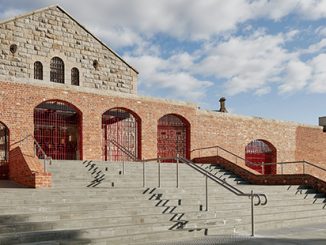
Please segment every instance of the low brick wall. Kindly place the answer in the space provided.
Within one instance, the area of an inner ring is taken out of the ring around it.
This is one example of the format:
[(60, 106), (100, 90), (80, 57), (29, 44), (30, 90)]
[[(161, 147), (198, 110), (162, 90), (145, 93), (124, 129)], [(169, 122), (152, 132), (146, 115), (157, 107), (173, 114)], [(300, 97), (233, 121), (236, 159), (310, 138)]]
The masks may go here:
[(40, 163), (38, 158), (32, 155), (27, 154), (23, 153), (20, 147), (16, 147), (10, 151), (9, 155), (10, 159), (9, 164), (9, 178), (17, 183), (21, 184), (25, 186), (34, 188), (45, 187), (51, 187), (51, 182), (52, 178), (51, 173), (45, 173), (43, 168)]
[(251, 184), (264, 185), (306, 185), (311, 187), (321, 192), (326, 194), (326, 182), (311, 175), (307, 174), (288, 174), (266, 175), (256, 174), (233, 163), (221, 157), (212, 156), (196, 158), (192, 159), (196, 163), (208, 163), (220, 165), (224, 167), (225, 169), (230, 171), (251, 183)]

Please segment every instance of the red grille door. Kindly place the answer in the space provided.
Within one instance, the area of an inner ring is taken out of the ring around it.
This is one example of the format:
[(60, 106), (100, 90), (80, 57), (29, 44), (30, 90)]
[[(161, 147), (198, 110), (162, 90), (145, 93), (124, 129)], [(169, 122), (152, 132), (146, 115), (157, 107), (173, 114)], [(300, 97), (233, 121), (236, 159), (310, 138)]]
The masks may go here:
[(158, 156), (163, 158), (176, 157), (178, 153), (182, 157), (189, 157), (189, 124), (184, 120), (177, 116), (172, 114), (168, 114), (159, 119), (158, 124), (157, 140)]
[[(254, 140), (246, 146), (245, 151), (245, 159), (250, 162), (253, 163), (275, 163), (276, 161), (276, 149), (271, 143), (261, 140)], [(264, 166), (264, 170), (261, 166), (254, 166), (247, 163), (246, 165), (260, 173), (269, 174), (276, 174), (276, 166), (274, 165), (268, 165)]]
[(63, 102), (53, 101), (49, 101), (41, 104), (34, 109), (34, 136), (46, 154), (54, 159), (67, 160), (74, 160), (81, 159), (81, 144), (80, 140), (81, 124), (81, 117), (79, 112), (69, 105)]
[(103, 148), (103, 159), (113, 161), (128, 161), (133, 159), (130, 155), (134, 156), (139, 159), (140, 157), (140, 143), (139, 145), (140, 137), (139, 139), (140, 131), (140, 121), (139, 117), (128, 111), (124, 109), (118, 108), (114, 108), (104, 113), (102, 117)]
[(8, 177), (8, 162), (9, 144), (9, 132), (8, 128), (4, 124), (0, 122), (0, 179), (7, 179)]

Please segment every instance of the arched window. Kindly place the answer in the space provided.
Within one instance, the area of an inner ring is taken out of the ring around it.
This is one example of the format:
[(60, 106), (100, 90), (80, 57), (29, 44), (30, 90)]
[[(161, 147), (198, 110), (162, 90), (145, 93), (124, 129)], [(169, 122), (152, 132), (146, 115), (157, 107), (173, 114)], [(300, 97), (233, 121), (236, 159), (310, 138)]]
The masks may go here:
[(64, 63), (61, 58), (57, 57), (55, 57), (51, 59), (50, 66), (50, 80), (51, 82), (60, 83), (64, 83)]
[(37, 61), (34, 64), (34, 79), (41, 80), (43, 80), (43, 66), (41, 62)]
[(79, 86), (79, 70), (75, 67), (71, 69), (71, 84), (74, 85)]

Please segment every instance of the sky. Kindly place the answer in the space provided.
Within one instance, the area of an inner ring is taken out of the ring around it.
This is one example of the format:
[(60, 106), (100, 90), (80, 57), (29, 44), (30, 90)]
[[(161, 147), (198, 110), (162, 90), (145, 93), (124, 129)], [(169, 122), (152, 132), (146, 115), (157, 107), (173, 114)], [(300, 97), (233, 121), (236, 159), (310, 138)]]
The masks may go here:
[(50, 5), (58, 4), (89, 30), (139, 71), (138, 94), (147, 96), (186, 101), (196, 103), (202, 110), (219, 110), (219, 97), (226, 97), (226, 107), (230, 113), (317, 125), (319, 116), (326, 116), (326, 0), (171, 0), (94, 0), (90, 1), (48, 0), (0, 0), (0, 19), (4, 19)]

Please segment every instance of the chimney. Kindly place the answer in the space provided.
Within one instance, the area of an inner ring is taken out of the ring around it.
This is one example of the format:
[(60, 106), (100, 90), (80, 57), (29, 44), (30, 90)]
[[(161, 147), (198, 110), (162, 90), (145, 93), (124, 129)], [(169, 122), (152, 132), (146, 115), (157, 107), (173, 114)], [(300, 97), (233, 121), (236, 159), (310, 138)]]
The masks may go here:
[(220, 109), (218, 111), (223, 113), (227, 113), (228, 112), (225, 106), (225, 101), (226, 101), (225, 97), (221, 97), (219, 101), (220, 103)]

